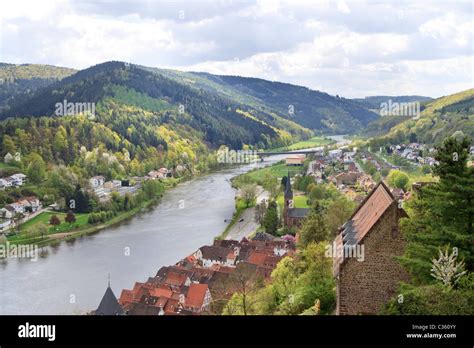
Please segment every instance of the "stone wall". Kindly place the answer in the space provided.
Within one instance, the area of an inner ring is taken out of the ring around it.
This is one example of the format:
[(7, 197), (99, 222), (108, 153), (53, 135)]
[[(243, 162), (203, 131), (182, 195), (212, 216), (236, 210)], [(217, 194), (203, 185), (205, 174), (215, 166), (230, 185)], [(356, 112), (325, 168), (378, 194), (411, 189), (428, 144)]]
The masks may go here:
[(346, 315), (369, 314), (376, 314), (384, 304), (396, 295), (399, 282), (409, 280), (407, 273), (394, 257), (403, 255), (405, 244), (398, 227), (398, 219), (401, 213), (394, 201), (368, 233), (362, 241), (364, 248), (364, 261), (360, 262), (355, 258), (348, 258), (341, 264), (337, 282), (337, 305), (336, 314)]

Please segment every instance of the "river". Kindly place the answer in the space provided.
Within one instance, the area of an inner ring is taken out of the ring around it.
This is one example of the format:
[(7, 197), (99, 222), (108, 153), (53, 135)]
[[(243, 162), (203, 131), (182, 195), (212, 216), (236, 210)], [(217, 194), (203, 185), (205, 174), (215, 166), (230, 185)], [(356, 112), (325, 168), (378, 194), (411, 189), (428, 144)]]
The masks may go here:
[[(123, 288), (132, 288), (136, 281), (146, 281), (150, 276), (154, 276), (160, 267), (173, 264), (202, 246), (210, 244), (226, 227), (225, 219), (229, 219), (233, 215), (235, 191), (231, 186), (230, 179), (254, 168), (266, 166), (283, 159), (285, 155), (265, 157), (265, 161), (222, 170), (187, 181), (167, 191), (159, 205), (137, 215), (125, 223), (105, 229), (97, 233), (80, 237), (71, 242), (62, 242), (58, 246), (44, 248), (44, 255), (34, 262), (29, 259), (18, 259), (12, 258), (0, 261), (0, 315), (13, 314), (83, 314), (97, 307), (107, 286), (109, 274), (112, 289), (118, 298)], [(346, 140), (341, 136), (332, 136), (341, 146)]]
[(231, 218), (234, 210), (235, 190), (231, 187), (230, 179), (253, 168), (268, 165), (284, 158), (284, 156), (271, 156), (260, 162), (229, 169), (225, 169), (205, 175), (183, 183), (167, 191), (159, 205), (135, 216), (130, 220), (117, 226), (111, 227), (94, 234), (80, 237), (73, 242), (62, 242), (59, 246), (44, 248), (44, 256), (34, 262), (29, 259), (19, 259), (11, 258), (0, 262), (0, 314), (83, 314), (97, 307), (106, 288), (109, 274), (112, 288), (118, 298), (122, 288), (132, 288), (136, 281), (146, 281), (148, 277), (154, 276), (160, 267), (173, 264), (202, 246), (210, 244), (226, 227), (225, 219)]

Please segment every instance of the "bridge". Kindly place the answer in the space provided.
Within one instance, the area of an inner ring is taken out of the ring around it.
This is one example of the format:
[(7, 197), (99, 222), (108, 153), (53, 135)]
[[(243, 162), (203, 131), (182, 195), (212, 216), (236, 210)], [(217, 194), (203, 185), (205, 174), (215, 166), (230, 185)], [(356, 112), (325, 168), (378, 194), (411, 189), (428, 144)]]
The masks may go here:
[(280, 151), (262, 152), (258, 152), (257, 155), (262, 157), (266, 156), (279, 155), (283, 155), (290, 154), (288, 155), (301, 154), (321, 154), (323, 150), (324, 149), (302, 149), (304, 150), (284, 151)]

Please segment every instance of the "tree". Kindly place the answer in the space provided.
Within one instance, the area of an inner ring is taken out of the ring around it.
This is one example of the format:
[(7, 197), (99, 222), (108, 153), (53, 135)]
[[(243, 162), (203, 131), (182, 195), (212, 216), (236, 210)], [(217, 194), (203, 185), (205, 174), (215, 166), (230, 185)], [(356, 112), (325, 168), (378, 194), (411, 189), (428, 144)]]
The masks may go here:
[(67, 214), (65, 218), (65, 222), (69, 223), (69, 225), (72, 225), (75, 221), (76, 223), (76, 218), (74, 213), (70, 209)]
[(273, 234), (275, 234), (278, 228), (278, 216), (277, 205), (275, 201), (271, 201), (269, 204), (264, 217), (263, 220), (262, 226), (264, 227), (266, 233)]
[(410, 218), (401, 219), (401, 226), (402, 232), (408, 242), (401, 262), (408, 270), (416, 284), (429, 284), (435, 282), (430, 273), (432, 266), (432, 259), (437, 257), (440, 249), (448, 247), (457, 249), (460, 260), (464, 260), (468, 273), (474, 269), (473, 249), (474, 183), (474, 168), (467, 166), (470, 145), (467, 139), (460, 141), (448, 137), (438, 149), (435, 158), (440, 163), (433, 168), (433, 173), (439, 177), (439, 181), (427, 184), (418, 191), (406, 206)]
[(464, 261), (457, 262), (457, 254), (454, 249), (450, 254), (448, 248), (447, 247), (444, 253), (440, 248), (439, 253), (439, 258), (437, 259), (433, 258), (432, 263), (431, 275), (436, 279), (441, 281), (444, 286), (451, 287), (458, 282), (460, 277), (464, 275), (466, 272), (464, 269)]
[(312, 207), (309, 214), (303, 223), (299, 233), (301, 245), (305, 246), (312, 242), (316, 242), (327, 241), (330, 235), (330, 232), (323, 212), (323, 208), (317, 200)]
[(229, 281), (232, 285), (230, 286), (237, 291), (236, 292), (225, 308), (224, 314), (237, 315), (246, 315), (251, 314), (251, 309), (255, 303), (255, 299), (251, 296), (261, 285), (254, 265), (246, 263), (240, 263), (229, 277)]
[(278, 183), (278, 179), (271, 174), (267, 171), (266, 171), (263, 176), (262, 183), (263, 188), (269, 193), (269, 200), (276, 199), (276, 198), (280, 189), (280, 187)]
[(19, 212), (16, 212), (13, 217), (13, 220), (15, 224), (17, 229), (17, 233), (21, 232), (20, 231), (20, 227), (22, 223), (24, 218), (25, 218), (24, 214)]
[(16, 152), (16, 147), (14, 142), (11, 136), (7, 135), (4, 135), (3, 140), (2, 149), (3, 147), (3, 153), (5, 154), (9, 153), (13, 156)]
[(252, 203), (253, 203), (256, 198), (257, 186), (254, 184), (246, 184), (242, 186), (241, 191), (241, 195), (246, 204), (247, 209)]
[(51, 225), (56, 226), (60, 225), (61, 221), (60, 220), (57, 216), (58, 215), (52, 215), (49, 222), (50, 224)]
[(41, 237), (41, 239), (44, 239), (44, 236), (47, 235), (48, 231), (48, 229), (47, 225), (41, 222), (42, 223), (35, 224), (32, 229), (31, 234), (33, 235), (37, 235)]
[(30, 153), (27, 160), (29, 163), (27, 167), (27, 174), (28, 178), (32, 183), (36, 184), (40, 184), (42, 183), (45, 176), (46, 168), (46, 164), (43, 159), (39, 154), (35, 153)]
[(387, 177), (387, 181), (390, 186), (398, 188), (405, 190), (407, 189), (407, 185), (409, 181), (409, 179), (408, 175), (401, 171), (397, 170), (391, 170), (388, 175)]
[[(77, 184), (74, 192), (71, 198), (68, 199), (66, 203), (69, 209), (70, 208), (74, 208), (76, 212), (81, 213), (89, 213), (91, 210), (91, 200), (89, 194), (85, 193), (84, 191), (79, 184)], [(71, 201), (72, 199), (73, 206), (71, 206)]]
[(342, 226), (349, 218), (353, 212), (356, 207), (356, 204), (342, 195), (333, 201), (329, 205), (326, 211), (326, 218), (329, 230), (334, 235), (336, 234), (340, 226)]
[(381, 176), (380, 172), (376, 172), (372, 177), (375, 182), (378, 182), (382, 180), (382, 176)]

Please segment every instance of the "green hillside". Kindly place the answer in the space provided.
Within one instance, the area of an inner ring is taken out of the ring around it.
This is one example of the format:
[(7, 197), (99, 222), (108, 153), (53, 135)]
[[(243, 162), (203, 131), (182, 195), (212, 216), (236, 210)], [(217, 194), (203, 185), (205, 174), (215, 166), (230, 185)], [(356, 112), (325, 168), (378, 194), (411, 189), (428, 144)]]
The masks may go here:
[(430, 144), (439, 144), (447, 137), (452, 135), (467, 136), (472, 140), (474, 137), (474, 89), (470, 89), (465, 91), (443, 97), (427, 102), (425, 102), (419, 118), (409, 118), (391, 128), (388, 134), (374, 139), (378, 144), (385, 143), (396, 143), (409, 141), (411, 139)]
[(40, 88), (48, 86), (55, 82), (73, 74), (77, 71), (72, 69), (53, 66), (49, 65), (27, 64), (18, 65), (10, 64), (0, 63), (0, 111), (6, 109), (9, 102), (19, 99), (23, 100), (28, 98), (34, 91)]
[(433, 100), (433, 98), (424, 96), (410, 95), (412, 96), (371, 96), (363, 98), (358, 98), (352, 99), (358, 102), (365, 106), (365, 107), (378, 113), (381, 107), (380, 104), (389, 101), (400, 103), (413, 102), (417, 101), (421, 103)]
[(352, 133), (362, 128), (371, 121), (379, 117), (360, 104), (351, 100), (306, 88), (285, 83), (268, 81), (263, 79), (234, 76), (221, 76), (204, 73), (191, 73), (195, 78), (188, 79), (199, 85), (248, 103), (263, 111), (270, 111), (287, 120), (294, 122), (312, 130), (327, 133)]

